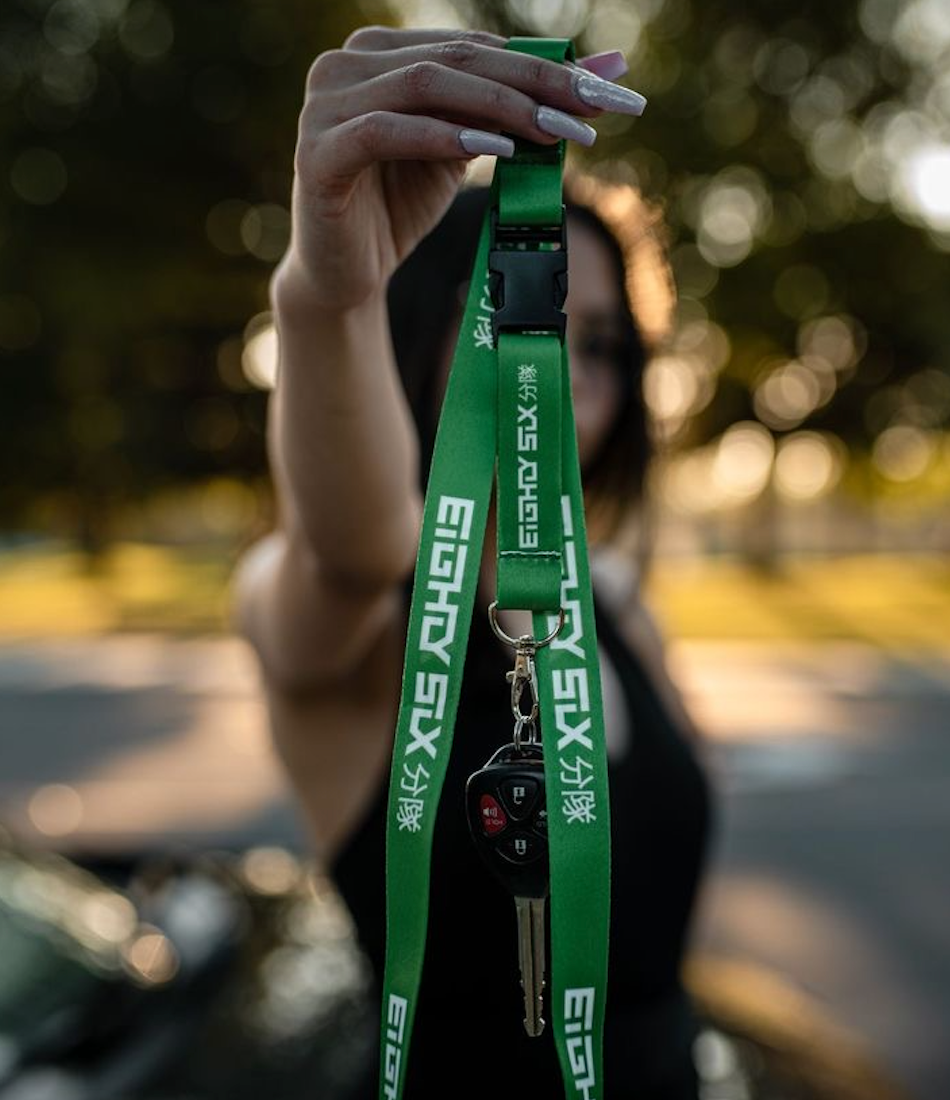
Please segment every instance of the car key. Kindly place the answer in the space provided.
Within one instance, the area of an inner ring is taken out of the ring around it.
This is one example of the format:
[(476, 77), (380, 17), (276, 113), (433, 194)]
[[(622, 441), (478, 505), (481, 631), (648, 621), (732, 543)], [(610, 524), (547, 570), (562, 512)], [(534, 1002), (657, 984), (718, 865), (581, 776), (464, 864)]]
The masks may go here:
[(545, 914), (549, 885), (549, 871), (544, 769), (541, 745), (535, 740), (503, 745), (483, 767), (469, 777), (466, 787), (466, 803), (468, 824), (475, 845), (490, 870), (515, 898), (518, 929), (519, 962), (524, 996), (524, 1025), (528, 1035), (535, 1037), (541, 1034), (545, 1025), (542, 1015), (545, 968)]

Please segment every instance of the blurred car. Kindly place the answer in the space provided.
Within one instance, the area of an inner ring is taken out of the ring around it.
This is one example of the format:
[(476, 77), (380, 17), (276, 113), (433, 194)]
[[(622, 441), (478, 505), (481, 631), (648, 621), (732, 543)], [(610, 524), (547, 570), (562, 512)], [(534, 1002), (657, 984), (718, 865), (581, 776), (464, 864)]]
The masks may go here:
[[(307, 861), (281, 848), (77, 860), (24, 848), (0, 832), (0, 1100), (259, 1100), (346, 1100), (349, 1084), (374, 1051), (377, 1020), (369, 994), (369, 970), (354, 940), (348, 914), (329, 880)], [(773, 975), (735, 961), (696, 956), (689, 961), (686, 978), (702, 1019), (695, 1050), (703, 1100), (903, 1100), (900, 1092), (849, 1036)]]

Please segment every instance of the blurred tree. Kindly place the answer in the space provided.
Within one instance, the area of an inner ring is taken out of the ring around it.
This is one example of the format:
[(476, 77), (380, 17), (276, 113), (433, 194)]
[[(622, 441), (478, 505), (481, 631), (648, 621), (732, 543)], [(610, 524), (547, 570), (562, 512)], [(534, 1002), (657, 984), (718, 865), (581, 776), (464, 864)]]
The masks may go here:
[(242, 330), (265, 305), (268, 273), (285, 245), (295, 131), (307, 69), (320, 48), (340, 41), (366, 17), (349, 6), (310, 0), (212, 0), (7, 0), (0, 8), (0, 143), (5, 151), (0, 189), (0, 348), (4, 385), (0, 414), (0, 524), (36, 523), (39, 499), (94, 549), (106, 541), (115, 508), (165, 486), (222, 473), (259, 478), (264, 468), (262, 392), (245, 380), (240, 363)]
[[(647, 377), (648, 395), (667, 439), (683, 450), (704, 446), (708, 462), (684, 467), (697, 508), (758, 500), (753, 524), (771, 512), (776, 487), (788, 499), (808, 499), (842, 475), (857, 496), (906, 491), (946, 501), (950, 493), (950, 316), (950, 12), (944, 0), (852, 0), (832, 5), (814, 0), (640, 0), (457, 0), (464, 17), (506, 33), (571, 35), (582, 53), (621, 47), (630, 63), (629, 83), (651, 100), (642, 119), (603, 118), (598, 143), (584, 158), (595, 171), (636, 183), (665, 210), (680, 301), (678, 332)], [(753, 476), (755, 444), (766, 476)], [(739, 421), (751, 422), (745, 435), (728, 430)]]
[[(0, 9), (0, 139), (7, 154), (0, 186), (0, 345), (5, 385), (0, 410), (0, 524), (37, 524), (52, 507), (68, 514), (90, 548), (108, 537), (108, 519), (117, 507), (160, 488), (213, 475), (263, 477), (263, 396), (240, 369), (245, 324), (266, 308), (266, 279), (285, 242), (294, 133), (307, 68), (318, 51), (339, 45), (354, 26), (375, 22), (484, 26), (506, 33), (574, 36), (581, 52), (623, 48), (631, 65), (630, 83), (651, 99), (642, 120), (604, 116), (588, 163), (602, 173), (633, 181), (664, 207), (681, 301), (676, 335), (647, 375), (648, 395), (667, 439), (693, 461), (682, 481), (706, 501), (768, 501), (775, 487), (802, 500), (843, 474), (855, 492), (949, 491), (950, 313), (946, 306), (950, 256), (950, 22), (944, 0), (847, 0), (840, 4), (784, 0), (425, 0), (345, 6), (324, 0), (8, 0)], [(704, 491), (704, 479), (717, 478), (721, 495)]]

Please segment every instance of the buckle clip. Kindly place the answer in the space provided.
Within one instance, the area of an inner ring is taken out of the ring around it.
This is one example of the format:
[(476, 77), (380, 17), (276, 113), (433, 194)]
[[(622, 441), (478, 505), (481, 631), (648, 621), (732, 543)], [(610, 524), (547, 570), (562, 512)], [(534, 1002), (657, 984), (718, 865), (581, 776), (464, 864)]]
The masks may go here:
[[(513, 227), (499, 226), (497, 209), (492, 211), (489, 261), (489, 292), (495, 309), (492, 315), (492, 333), (495, 344), (501, 331), (555, 331), (563, 343), (566, 329), (566, 315), (562, 309), (567, 293), (567, 257), (566, 226), (562, 207), (561, 225), (550, 227)], [(539, 247), (550, 243), (556, 247), (550, 248)]]

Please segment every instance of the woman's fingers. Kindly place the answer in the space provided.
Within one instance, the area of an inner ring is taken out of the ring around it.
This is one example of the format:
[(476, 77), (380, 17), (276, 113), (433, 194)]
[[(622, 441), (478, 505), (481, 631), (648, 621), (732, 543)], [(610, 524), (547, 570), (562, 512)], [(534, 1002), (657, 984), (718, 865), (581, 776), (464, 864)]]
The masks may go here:
[(642, 97), (598, 76), (592, 69), (576, 65), (567, 65), (520, 52), (502, 49), (471, 40), (455, 38), (426, 44), (395, 45), (385, 50), (335, 50), (319, 55), (311, 69), (308, 82), (310, 93), (321, 100), (325, 111), (336, 120), (354, 114), (355, 94), (361, 94), (373, 77), (400, 71), (408, 73), (407, 82), (423, 90), (434, 82), (447, 89), (452, 82), (440, 78), (432, 66), (493, 81), (502, 87), (519, 91), (541, 105), (584, 117), (596, 117), (605, 109), (634, 114), (641, 113), (644, 101)]
[(432, 61), (419, 61), (371, 79), (349, 89), (346, 97), (348, 110), (353, 115), (382, 110), (408, 114), (425, 114), (477, 129), (498, 130), (541, 144), (549, 144), (560, 138), (575, 140), (587, 146), (592, 145), (597, 135), (591, 126), (502, 82), (458, 71)]
[[(459, 126), (439, 119), (384, 110), (375, 110), (355, 117), (323, 134), (317, 146), (301, 151), (305, 161), (297, 167), (310, 181), (323, 183), (343, 182), (357, 175), (375, 162), (393, 160), (432, 160), (468, 159), (480, 153), (492, 153), (509, 156), (514, 152), (514, 141), (497, 134)], [(326, 178), (329, 165), (332, 165), (332, 178)]]
[[(488, 32), (447, 29), (411, 29), (403, 30), (378, 26), (359, 28), (351, 34), (342, 48), (363, 51), (381, 51), (451, 41), (467, 41), (503, 49), (507, 46), (508, 39)], [(578, 59), (576, 64), (608, 80), (614, 80), (625, 74), (628, 69), (623, 53), (617, 50), (600, 52)]]
[(508, 39), (488, 32), (478, 31), (465, 31), (454, 29), (400, 29), (381, 26), (367, 26), (354, 31), (343, 44), (345, 50), (382, 51), (417, 45), (423, 45), (447, 41), (461, 41), (502, 48), (506, 46)]
[(624, 59), (617, 52), (592, 56), (570, 65), (503, 48), (507, 40), (485, 32), (457, 32), (367, 27), (353, 33), (342, 48), (318, 56), (308, 76), (308, 95), (302, 120), (299, 165), (309, 179), (344, 183), (376, 161), (465, 159), (482, 152), (510, 156), (512, 143), (498, 131), (544, 145), (565, 138), (591, 146), (597, 133), (577, 116), (595, 117), (605, 110), (640, 115), (646, 102), (642, 96), (600, 77), (596, 71), (615, 72)]
[(440, 66), (444, 69), (479, 77), (533, 97), (535, 101), (567, 112), (593, 116), (600, 112), (587, 106), (573, 92), (573, 81), (577, 75), (589, 75), (586, 70), (465, 39), (457, 39), (400, 45), (384, 50), (333, 50), (320, 55), (311, 68), (308, 80), (309, 91), (321, 95), (345, 90), (344, 103), (348, 109), (352, 102), (352, 93), (361, 92), (367, 81), (384, 74), (412, 70), (421, 87), (426, 85), (426, 77), (414, 71), (420, 66)]

